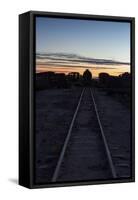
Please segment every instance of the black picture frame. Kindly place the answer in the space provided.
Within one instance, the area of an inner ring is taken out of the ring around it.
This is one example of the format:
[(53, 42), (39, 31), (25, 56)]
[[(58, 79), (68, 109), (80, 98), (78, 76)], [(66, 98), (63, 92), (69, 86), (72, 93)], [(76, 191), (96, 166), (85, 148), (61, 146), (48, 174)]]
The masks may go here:
[[(83, 185), (102, 184), (112, 183), (116, 183), (135, 182), (135, 17), (125, 17), (92, 15), (80, 14), (64, 13), (44, 12), (34, 11), (30, 11), (19, 15), (19, 184), (28, 188), (40, 188), (51, 187)], [(132, 174), (131, 178), (124, 178), (112, 180), (106, 180), (98, 181), (100, 180), (92, 181), (87, 181), (55, 183), (41, 184), (35, 184), (34, 162), (35, 158), (34, 147), (34, 141), (35, 139), (34, 134), (34, 130), (35, 100), (34, 96), (35, 90), (35, 32), (35, 16), (45, 16), (53, 18), (75, 19), (94, 20), (107, 21), (126, 22), (130, 22), (131, 26), (131, 62), (132, 84), (132, 113), (131, 117), (132, 121), (131, 126), (132, 124)]]

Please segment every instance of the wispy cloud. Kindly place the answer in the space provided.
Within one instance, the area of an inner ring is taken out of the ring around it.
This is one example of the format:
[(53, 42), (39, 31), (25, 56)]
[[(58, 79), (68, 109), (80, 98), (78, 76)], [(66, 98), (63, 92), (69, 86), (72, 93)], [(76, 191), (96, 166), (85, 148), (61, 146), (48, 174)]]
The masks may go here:
[[(96, 69), (101, 66), (101, 68), (103, 64), (105, 68), (105, 65), (116, 66), (119, 65), (129, 65), (131, 64), (127, 62), (115, 61), (117, 60), (104, 59), (98, 58), (100, 59), (94, 58), (92, 58), (81, 56), (74, 54), (56, 53), (37, 53), (36, 56), (36, 64), (39, 65), (59, 66), (67, 67), (71, 66), (72, 67), (79, 67), (85, 68), (85, 65), (87, 65), (87, 67), (93, 68), (92, 64), (97, 65), (97, 67)], [(111, 67), (107, 66), (106, 68), (110, 68)], [(113, 70), (113, 67), (112, 68)]]

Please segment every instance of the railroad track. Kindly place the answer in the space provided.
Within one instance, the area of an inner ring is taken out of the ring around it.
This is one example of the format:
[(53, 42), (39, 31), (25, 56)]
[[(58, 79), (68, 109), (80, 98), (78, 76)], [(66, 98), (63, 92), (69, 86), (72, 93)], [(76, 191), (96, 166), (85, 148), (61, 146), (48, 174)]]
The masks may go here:
[(59, 157), (51, 180), (52, 182), (63, 181), (92, 180), (102, 179), (117, 178), (116, 171), (113, 163), (111, 154), (105, 136), (100, 118), (98, 112), (97, 107), (92, 90), (91, 88), (84, 88), (81, 93), (80, 97), (71, 122), (69, 127), (68, 132)]

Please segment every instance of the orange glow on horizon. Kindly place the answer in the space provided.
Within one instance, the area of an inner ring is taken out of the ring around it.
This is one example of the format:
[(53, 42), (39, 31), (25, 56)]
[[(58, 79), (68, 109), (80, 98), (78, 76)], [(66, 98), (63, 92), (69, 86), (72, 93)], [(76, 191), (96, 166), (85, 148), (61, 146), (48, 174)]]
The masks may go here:
[[(91, 71), (93, 77), (95, 77), (95, 78), (99, 76), (99, 73), (103, 73), (102, 72), (110, 74), (108, 75), (117, 76), (125, 72), (129, 72), (130, 74), (130, 66), (126, 66), (128, 67), (122, 65), (115, 67), (117, 66), (107, 66), (98, 67), (93, 65), (91, 69), (90, 66), (86, 66), (85, 68), (83, 67), (84, 68), (78, 67), (70, 67), (72, 66), (67, 67), (61, 66), (62, 67), (58, 66), (54, 66), (42, 65), (44, 66), (40, 65), (37, 65), (36, 68), (36, 73), (38, 73), (50, 71), (57, 73), (63, 73), (67, 74), (71, 72), (78, 72), (82, 75), (85, 70), (88, 69)], [(103, 67), (103, 69), (101, 68)]]

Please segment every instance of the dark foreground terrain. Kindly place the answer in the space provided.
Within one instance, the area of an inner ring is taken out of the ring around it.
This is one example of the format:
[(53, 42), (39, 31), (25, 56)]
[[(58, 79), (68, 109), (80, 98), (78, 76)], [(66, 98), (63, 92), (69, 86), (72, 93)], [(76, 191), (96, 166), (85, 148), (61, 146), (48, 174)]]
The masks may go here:
[(62, 147), (68, 130), (69, 124), (72, 118), (78, 99), (80, 95), (81, 89), (54, 89), (52, 90), (46, 90), (38, 91), (36, 94), (36, 182), (49, 182), (51, 179), (53, 172), (53, 170), (56, 166), (57, 160), (59, 156)]
[[(57, 164), (58, 159), (67, 134), (70, 124), (82, 90), (82, 88), (77, 87), (73, 89), (50, 89), (38, 91), (36, 93), (36, 162), (35, 169), (36, 175), (36, 183), (44, 183), (51, 182), (52, 177)], [(94, 109), (91, 108), (92, 106), (89, 95), (82, 100), (82, 105), (78, 114), (75, 125), (73, 129), (71, 138), (66, 152), (64, 161), (57, 181), (65, 181), (105, 179), (110, 179), (112, 178), (108, 170), (108, 163), (106, 166), (106, 157), (102, 145), (103, 145), (98, 133), (98, 126)], [(130, 112), (127, 106), (125, 106), (117, 99), (110, 97), (107, 93), (100, 89), (93, 89), (93, 91), (99, 114), (104, 131), (106, 137), (118, 178), (126, 177), (127, 178), (131, 176), (131, 135)]]

